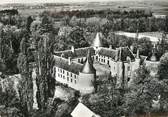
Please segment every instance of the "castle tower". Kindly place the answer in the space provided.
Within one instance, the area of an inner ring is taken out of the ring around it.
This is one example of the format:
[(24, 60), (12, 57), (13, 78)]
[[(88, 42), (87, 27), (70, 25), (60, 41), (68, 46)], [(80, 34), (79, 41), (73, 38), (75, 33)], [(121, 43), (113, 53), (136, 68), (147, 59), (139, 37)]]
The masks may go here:
[(79, 87), (78, 85), (79, 90), (82, 94), (86, 94), (91, 93), (95, 91), (95, 87), (94, 83), (96, 79), (96, 71), (94, 67), (93, 66), (93, 61), (92, 63), (90, 52), (88, 51), (87, 59), (86, 60), (85, 64), (84, 64), (82, 69), (80, 73), (79, 74), (79, 84), (78, 82)]
[(152, 57), (151, 55), (150, 61), (155, 62), (157, 61), (157, 58), (155, 54), (156, 54), (156, 50), (155, 43), (152, 51)]
[(135, 59), (135, 63), (133, 67), (133, 71), (139, 68), (140, 64), (140, 60), (139, 49), (137, 47), (137, 51)]
[(101, 39), (100, 36), (101, 33), (97, 33), (95, 38), (93, 42), (93, 45), (92, 45), (96, 51), (97, 50), (99, 50), (102, 46), (103, 48), (103, 44)]
[(121, 46), (118, 50), (118, 55), (119, 53), (118, 57), (117, 66), (117, 77), (118, 75), (117, 80), (117, 87), (122, 87), (123, 81), (125, 75), (124, 74), (126, 73), (123, 73), (124, 71), (123, 67), (124, 69), (124, 64), (122, 60), (122, 49)]

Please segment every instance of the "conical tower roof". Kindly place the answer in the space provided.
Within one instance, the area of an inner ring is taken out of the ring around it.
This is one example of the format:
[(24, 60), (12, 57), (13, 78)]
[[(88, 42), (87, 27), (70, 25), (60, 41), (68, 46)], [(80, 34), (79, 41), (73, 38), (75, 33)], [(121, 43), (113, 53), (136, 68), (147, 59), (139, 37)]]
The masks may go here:
[(93, 59), (92, 61), (91, 52), (89, 48), (87, 55), (86, 59), (87, 58), (86, 62), (88, 59), (89, 61), (90, 62), (88, 63), (93, 64)]
[(96, 73), (96, 71), (94, 67), (93, 68), (93, 63), (90, 53), (90, 51), (88, 51), (88, 53), (85, 64), (84, 65), (81, 72), (84, 73), (88, 74), (92, 74)]
[(100, 33), (97, 33), (95, 38), (93, 42), (93, 47), (103, 47), (103, 45), (102, 41), (100, 37)]

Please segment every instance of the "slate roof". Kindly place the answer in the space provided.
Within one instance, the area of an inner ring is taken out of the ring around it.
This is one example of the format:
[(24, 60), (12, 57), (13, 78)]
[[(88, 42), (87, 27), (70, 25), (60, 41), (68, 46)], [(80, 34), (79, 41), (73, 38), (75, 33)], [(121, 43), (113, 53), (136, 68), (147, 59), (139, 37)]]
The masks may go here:
[(81, 72), (83, 73), (90, 74), (95, 74), (96, 72), (95, 68), (93, 66), (93, 62), (91, 56), (90, 51), (88, 51), (87, 59), (83, 67)]
[(92, 57), (94, 54), (95, 56), (95, 52), (94, 48), (90, 47), (85, 47), (87, 48), (83, 48), (75, 49), (75, 50), (74, 54), (71, 50), (62, 51), (53, 53), (58, 56), (59, 56), (63, 55), (63, 58), (69, 58), (67, 57), (75, 58), (82, 57), (86, 57), (88, 52), (89, 49)]
[(99, 53), (100, 55), (109, 57), (113, 59), (115, 59), (115, 58), (117, 54), (117, 50), (107, 48), (103, 48), (99, 51), (98, 55)]
[[(100, 55), (109, 57), (113, 59), (117, 58), (118, 61), (119, 59), (120, 53), (120, 49), (116, 50), (107, 48), (102, 48), (99, 52)], [(135, 58), (133, 54), (128, 47), (121, 47), (121, 61), (127, 61), (127, 57), (130, 57), (132, 62), (133, 60), (134, 62)]]
[(121, 61), (126, 61), (128, 56), (129, 57), (130, 57), (132, 62), (133, 60), (134, 62), (135, 58), (133, 54), (128, 47), (122, 47), (121, 50), (122, 50), (121, 55)]
[(70, 66), (69, 64), (68, 61), (69, 63), (68, 59), (62, 58), (58, 56), (54, 56), (55, 66), (63, 69), (76, 74), (80, 74), (78, 73), (82, 70), (83, 66), (82, 64), (72, 61), (71, 62)]

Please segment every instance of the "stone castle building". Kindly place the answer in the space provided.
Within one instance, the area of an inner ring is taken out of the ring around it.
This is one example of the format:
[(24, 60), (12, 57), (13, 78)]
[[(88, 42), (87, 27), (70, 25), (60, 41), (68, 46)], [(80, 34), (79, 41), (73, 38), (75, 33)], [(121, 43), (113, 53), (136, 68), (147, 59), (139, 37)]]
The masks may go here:
[(109, 48), (103, 47), (103, 45), (102, 41), (100, 37), (100, 33), (97, 33), (96, 37), (95, 38), (91, 47), (80, 48), (76, 49), (75, 49), (72, 45), (71, 50), (59, 51), (54, 53), (54, 57), (55, 63), (53, 69), (53, 77), (54, 75), (56, 81), (65, 84), (74, 89), (79, 91), (84, 94), (91, 93), (95, 91), (95, 87), (94, 83), (96, 80), (96, 70), (93, 65), (95, 61), (96, 62), (100, 63), (100, 65), (108, 65), (111, 72), (111, 76), (113, 77), (117, 77), (117, 86), (120, 87), (124, 85), (122, 85), (123, 83), (126, 88), (128, 83), (128, 82), (133, 75), (135, 70), (139, 68), (140, 62), (139, 50), (137, 50), (137, 54), (135, 56), (133, 53), (128, 47), (122, 47), (114, 49), (111, 48), (111, 45)]

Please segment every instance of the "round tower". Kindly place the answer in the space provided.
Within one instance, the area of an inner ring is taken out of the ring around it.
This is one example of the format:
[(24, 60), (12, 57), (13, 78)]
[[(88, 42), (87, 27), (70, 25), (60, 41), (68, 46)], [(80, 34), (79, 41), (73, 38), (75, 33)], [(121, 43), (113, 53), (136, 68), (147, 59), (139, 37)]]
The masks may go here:
[(101, 39), (100, 36), (101, 33), (97, 33), (92, 45), (96, 51), (97, 50), (99, 50), (102, 46), (103, 48), (103, 44)]
[(79, 82), (78, 84), (80, 92), (83, 94), (93, 93), (95, 90), (95, 85), (96, 75), (96, 71), (94, 67), (93, 66), (93, 61), (92, 63), (90, 52), (88, 52), (87, 58), (85, 64), (84, 64), (82, 69), (80, 73), (79, 74)]
[(152, 56), (150, 58), (151, 63), (152, 62), (156, 62), (157, 60), (156, 53), (156, 49), (155, 45), (156, 47), (155, 43), (152, 51)]
[(139, 49), (137, 49), (136, 58), (135, 59), (134, 70), (139, 68), (140, 64), (140, 58)]

